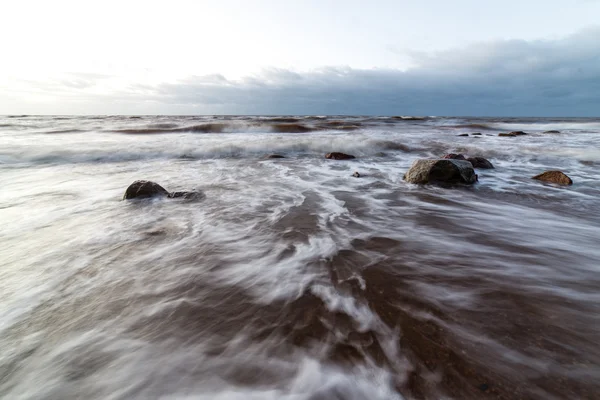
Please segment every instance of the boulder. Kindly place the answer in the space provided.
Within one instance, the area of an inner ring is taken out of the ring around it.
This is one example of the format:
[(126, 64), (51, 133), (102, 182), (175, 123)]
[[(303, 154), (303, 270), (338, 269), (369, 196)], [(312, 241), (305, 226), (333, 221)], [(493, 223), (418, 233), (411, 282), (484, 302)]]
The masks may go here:
[(445, 155), (441, 158), (446, 159), (453, 159), (462, 160), (466, 160), (466, 158), (461, 154), (457, 154), (452, 153)]
[(441, 159), (433, 160), (421, 159), (414, 162), (409, 170), (404, 176), (404, 180), (410, 183), (422, 184), (429, 183), (459, 183), (472, 184), (477, 181), (477, 176), (474, 171), (472, 164), (468, 161), (455, 159)]
[(561, 185), (572, 185), (573, 183), (572, 179), (562, 172), (557, 170), (553, 170), (551, 171), (547, 171), (541, 174), (535, 176), (531, 179), (534, 179), (546, 182), (553, 183)]
[(467, 162), (468, 161), (472, 164), (473, 168), (486, 169), (494, 169), (494, 167), (491, 162), (486, 159), (482, 157), (474, 157), (470, 158), (467, 158)]
[(128, 199), (141, 198), (148, 198), (156, 196), (168, 196), (169, 194), (166, 189), (161, 186), (155, 182), (142, 180), (134, 181), (127, 189), (123, 197), (124, 200)]
[(355, 157), (356, 156), (346, 154), (339, 152), (332, 152), (325, 155), (325, 158), (330, 159), (339, 160), (343, 160), (354, 159)]

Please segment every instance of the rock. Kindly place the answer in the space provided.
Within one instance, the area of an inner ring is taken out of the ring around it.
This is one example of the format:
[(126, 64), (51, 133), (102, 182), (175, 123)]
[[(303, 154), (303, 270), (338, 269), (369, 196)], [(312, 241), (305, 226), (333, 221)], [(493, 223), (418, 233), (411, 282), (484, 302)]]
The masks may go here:
[(351, 176), (359, 178), (361, 175), (360, 176), (359, 172), (353, 172), (355, 173)]
[(285, 158), (285, 156), (277, 154), (273, 154), (265, 156), (265, 159), (280, 159)]
[(179, 191), (181, 192), (175, 192), (169, 193), (168, 197), (171, 198), (181, 198), (187, 200), (196, 200), (204, 198), (204, 194), (202, 192), (194, 191), (189, 192), (183, 191)]
[(572, 179), (562, 172), (557, 170), (553, 170), (551, 171), (547, 171), (541, 174), (535, 176), (531, 179), (534, 179), (546, 182), (553, 183), (561, 185), (572, 185), (573, 183)]
[(502, 133), (498, 134), (498, 136), (509, 137), (514, 137), (523, 135), (527, 135), (525, 132), (521, 131), (512, 131), (514, 132), (506, 133)]
[(342, 160), (355, 159), (355, 156), (342, 153), (338, 152), (334, 152), (326, 154), (325, 158), (330, 159), (338, 160)]
[(456, 136), (463, 137), (467, 137), (470, 135), (467, 133), (463, 134), (460, 134)]
[(491, 162), (490, 162), (486, 159), (482, 157), (473, 157), (471, 158), (467, 158), (467, 162), (468, 160), (473, 166), (473, 168), (486, 169), (494, 169), (494, 167)]
[(466, 160), (466, 158), (461, 154), (457, 154), (452, 153), (445, 155), (441, 158), (446, 159), (453, 159), (462, 160)]
[(461, 183), (472, 184), (477, 181), (477, 176), (474, 171), (472, 164), (467, 161), (455, 159), (443, 159), (431, 160), (421, 159), (414, 162), (409, 170), (404, 176), (404, 180), (410, 183), (422, 184), (429, 183)]
[(474, 132), (476, 133), (471, 133), (471, 136), (482, 136), (482, 133), (478, 132)]
[(546, 134), (557, 134), (561, 133), (560, 131), (556, 130), (550, 130), (548, 131), (543, 132)]
[(124, 200), (128, 199), (141, 198), (147, 198), (157, 196), (168, 196), (169, 194), (166, 189), (154, 182), (142, 180), (139, 180), (132, 183), (127, 189), (123, 197)]

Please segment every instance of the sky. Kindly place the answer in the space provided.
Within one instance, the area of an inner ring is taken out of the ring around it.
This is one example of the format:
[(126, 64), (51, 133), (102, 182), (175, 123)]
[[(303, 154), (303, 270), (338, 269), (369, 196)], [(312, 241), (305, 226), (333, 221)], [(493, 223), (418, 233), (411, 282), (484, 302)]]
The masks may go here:
[(600, 0), (420, 0), (297, 0), (195, 0), (147, 1), (127, 0), (54, 1), (6, 0), (1, 4), (0, 53), (0, 114), (311, 114), (513, 116), (600, 116)]

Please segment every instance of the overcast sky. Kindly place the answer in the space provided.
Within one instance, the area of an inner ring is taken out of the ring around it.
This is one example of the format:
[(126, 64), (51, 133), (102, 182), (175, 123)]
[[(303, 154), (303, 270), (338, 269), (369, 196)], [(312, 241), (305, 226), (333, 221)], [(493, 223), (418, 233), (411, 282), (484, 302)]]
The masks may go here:
[(111, 1), (18, 1), (3, 1), (0, 34), (0, 114), (356, 114), (600, 116), (600, 0), (420, 0), (319, 0)]

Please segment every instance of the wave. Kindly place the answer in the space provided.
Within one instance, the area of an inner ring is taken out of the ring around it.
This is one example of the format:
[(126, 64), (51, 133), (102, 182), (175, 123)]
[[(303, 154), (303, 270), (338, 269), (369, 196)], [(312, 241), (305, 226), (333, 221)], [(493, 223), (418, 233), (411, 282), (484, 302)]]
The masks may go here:
[(496, 128), (487, 124), (477, 123), (470, 123), (468, 124), (446, 125), (442, 126), (445, 128), (452, 128), (467, 129), (488, 130), (495, 130)]
[(241, 123), (236, 121), (229, 123), (210, 123), (181, 127), (176, 124), (153, 124), (143, 127), (114, 129), (110, 132), (126, 134), (156, 134), (179, 133), (235, 133), (258, 132), (287, 133), (306, 133), (327, 130), (335, 130), (350, 131), (359, 129), (362, 125), (356, 122), (342, 121), (337, 120), (310, 124), (295, 122), (279, 122), (282, 121), (292, 121), (291, 117), (290, 119), (281, 119), (257, 122), (251, 122)]
[(173, 160), (200, 160), (233, 158), (263, 160), (266, 155), (273, 154), (285, 155), (286, 158), (313, 158), (322, 159), (327, 152), (339, 151), (359, 157), (379, 157), (390, 152), (401, 152), (405, 153), (424, 150), (420, 148), (414, 148), (398, 141), (372, 139), (350, 140), (346, 137), (335, 138), (303, 136), (286, 139), (280, 137), (275, 140), (269, 138), (264, 140), (223, 142), (208, 141), (200, 146), (189, 145), (170, 146), (166, 147), (158, 144), (147, 149), (131, 147), (123, 148), (108, 148), (98, 147), (74, 150), (61, 148), (44, 148), (40, 147), (26, 152), (21, 151), (17, 153), (5, 150), (0, 156), (0, 163), (12, 165), (25, 163), (44, 164), (87, 163), (108, 163), (158, 159)]

